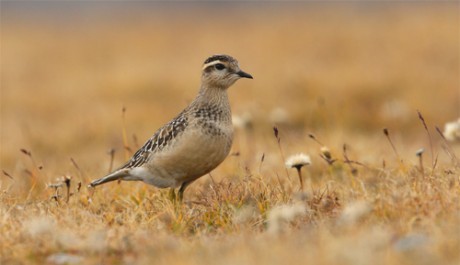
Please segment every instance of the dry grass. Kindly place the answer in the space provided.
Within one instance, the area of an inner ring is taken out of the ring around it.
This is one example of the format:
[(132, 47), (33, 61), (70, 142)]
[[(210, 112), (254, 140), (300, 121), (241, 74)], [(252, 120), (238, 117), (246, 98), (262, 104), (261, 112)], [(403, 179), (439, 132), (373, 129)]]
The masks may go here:
[[(460, 189), (459, 146), (445, 141), (435, 129), (459, 116), (459, 4), (317, 4), (270, 4), (262, 8), (256, 4), (217, 5), (212, 8), (190, 5), (191, 10), (164, 4), (146, 4), (141, 8), (108, 8), (100, 4), (94, 9), (64, 9), (39, 15), (40, 9), (28, 10), (2, 1), (1, 40), (1, 125), (0, 264), (347, 264), (456, 264), (460, 259)], [(207, 55), (223, 51), (238, 58), (243, 69), (255, 76), (254, 81), (241, 80), (229, 91), (234, 112), (239, 118), (232, 154), (219, 168), (190, 186), (185, 194), (185, 205), (173, 205), (166, 191), (137, 183), (108, 184), (94, 190), (85, 188), (89, 181), (106, 173), (111, 165), (110, 149), (115, 150), (113, 165), (118, 166), (157, 128), (172, 117), (192, 99), (197, 90), (201, 62)], [(313, 163), (302, 168), (306, 192), (300, 192), (296, 169), (284, 169), (285, 157), (301, 152), (309, 154)], [(278, 139), (274, 136), (273, 125), (278, 127)], [(122, 134), (124, 129), (127, 136), (125, 149)], [(425, 152), (415, 155), (421, 147)]]

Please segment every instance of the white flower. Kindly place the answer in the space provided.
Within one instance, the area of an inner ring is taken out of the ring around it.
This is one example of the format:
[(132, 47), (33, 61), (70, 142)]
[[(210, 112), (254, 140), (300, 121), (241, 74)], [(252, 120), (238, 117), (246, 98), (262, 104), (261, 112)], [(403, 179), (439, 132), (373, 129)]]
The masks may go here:
[(47, 262), (51, 264), (82, 264), (84, 259), (83, 256), (75, 255), (61, 252), (59, 253), (53, 254), (47, 257)]
[(285, 231), (287, 225), (294, 220), (299, 217), (305, 216), (307, 212), (306, 213), (307, 209), (303, 204), (298, 203), (292, 204), (280, 205), (273, 208), (268, 212), (267, 220), (268, 222), (268, 232), (272, 234), (279, 234)]
[(450, 122), (445, 124), (444, 130), (443, 134), (445, 138), (449, 141), (460, 141), (460, 119), (459, 119), (455, 122)]
[(55, 233), (55, 228), (56, 224), (55, 220), (50, 217), (42, 216), (38, 217), (35, 217), (27, 220), (23, 222), (23, 226), (28, 233), (33, 237), (38, 237), (42, 236), (46, 234), (53, 234), (54, 231)]
[(234, 215), (232, 219), (233, 223), (238, 224), (242, 224), (249, 223), (252, 219), (256, 218), (258, 214), (257, 211), (257, 210), (254, 206), (250, 205), (245, 205), (238, 209), (235, 209)]
[(244, 129), (248, 129), (252, 127), (253, 119), (252, 114), (249, 112), (245, 112), (241, 115), (232, 115), (232, 121), (233, 125), (237, 128)]
[(407, 120), (409, 117), (410, 113), (410, 109), (407, 104), (403, 101), (399, 100), (389, 100), (384, 103), (381, 107), (380, 112), (380, 116), (385, 119), (390, 120)]
[(298, 168), (298, 169), (306, 165), (310, 165), (311, 163), (311, 161), (310, 156), (302, 153), (298, 153), (300, 154), (293, 155), (287, 158), (285, 164), (287, 168)]
[(88, 234), (84, 245), (85, 247), (88, 251), (97, 252), (102, 252), (107, 246), (107, 231), (105, 230), (96, 230)]
[(289, 114), (284, 108), (278, 107), (277, 107), (270, 112), (269, 117), (270, 122), (274, 123), (275, 124), (280, 124), (287, 123), (289, 119)]
[(362, 219), (366, 216), (372, 211), (372, 207), (371, 206), (368, 202), (362, 201), (356, 201), (347, 205), (342, 212), (340, 217), (338, 220), (339, 223), (343, 225), (352, 225)]
[(416, 156), (420, 157), (420, 155), (421, 157), (424, 152), (426, 150), (423, 148), (421, 148), (416, 151)]

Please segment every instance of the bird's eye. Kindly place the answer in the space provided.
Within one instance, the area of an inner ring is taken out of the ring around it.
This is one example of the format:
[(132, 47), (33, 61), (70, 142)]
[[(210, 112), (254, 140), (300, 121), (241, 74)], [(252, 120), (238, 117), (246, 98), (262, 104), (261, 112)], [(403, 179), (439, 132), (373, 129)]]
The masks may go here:
[(225, 65), (224, 65), (220, 63), (219, 63), (215, 65), (215, 67), (217, 70), (221, 70), (225, 69)]

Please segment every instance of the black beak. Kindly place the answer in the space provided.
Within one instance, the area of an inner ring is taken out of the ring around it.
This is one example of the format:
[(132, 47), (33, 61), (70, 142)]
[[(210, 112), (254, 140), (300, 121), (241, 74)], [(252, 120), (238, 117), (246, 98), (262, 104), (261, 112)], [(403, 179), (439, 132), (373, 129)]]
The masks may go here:
[(252, 75), (249, 74), (245, 72), (240, 70), (241, 71), (237, 72), (237, 75), (241, 76), (239, 77), (253, 79)]

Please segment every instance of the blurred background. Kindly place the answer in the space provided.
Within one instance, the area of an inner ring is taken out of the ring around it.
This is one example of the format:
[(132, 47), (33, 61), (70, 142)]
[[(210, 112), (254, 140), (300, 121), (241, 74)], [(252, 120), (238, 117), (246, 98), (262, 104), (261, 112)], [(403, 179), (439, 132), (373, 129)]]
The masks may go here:
[[(201, 65), (209, 55), (220, 53), (230, 54), (239, 60), (241, 68), (254, 76), (254, 80), (240, 80), (229, 91), (233, 111), (238, 127), (249, 128), (263, 152), (263, 145), (272, 141), (272, 126), (278, 126), (286, 142), (302, 142), (302, 149), (313, 144), (307, 140), (308, 133), (315, 133), (325, 142), (342, 142), (381, 137), (383, 128), (389, 128), (401, 144), (427, 138), (417, 115), (418, 109), (433, 128), (458, 118), (460, 113), (459, 54), (459, 4), (454, 2), (432, 3), (397, 2), (297, 3), (267, 2), (234, 3), (226, 2), (171, 3), (87, 1), (58, 2), (54, 1), (1, 1), (1, 169), (15, 173), (21, 166), (20, 148), (28, 149), (51, 172), (64, 175), (70, 166), (69, 158), (74, 158), (89, 171), (100, 174), (109, 161), (107, 151), (113, 148), (118, 152), (116, 158), (118, 164), (124, 160), (122, 130), (126, 128), (128, 143), (134, 148), (140, 145), (158, 128), (173, 117), (194, 98), (200, 84)], [(237, 139), (235, 151), (239, 148)]]

